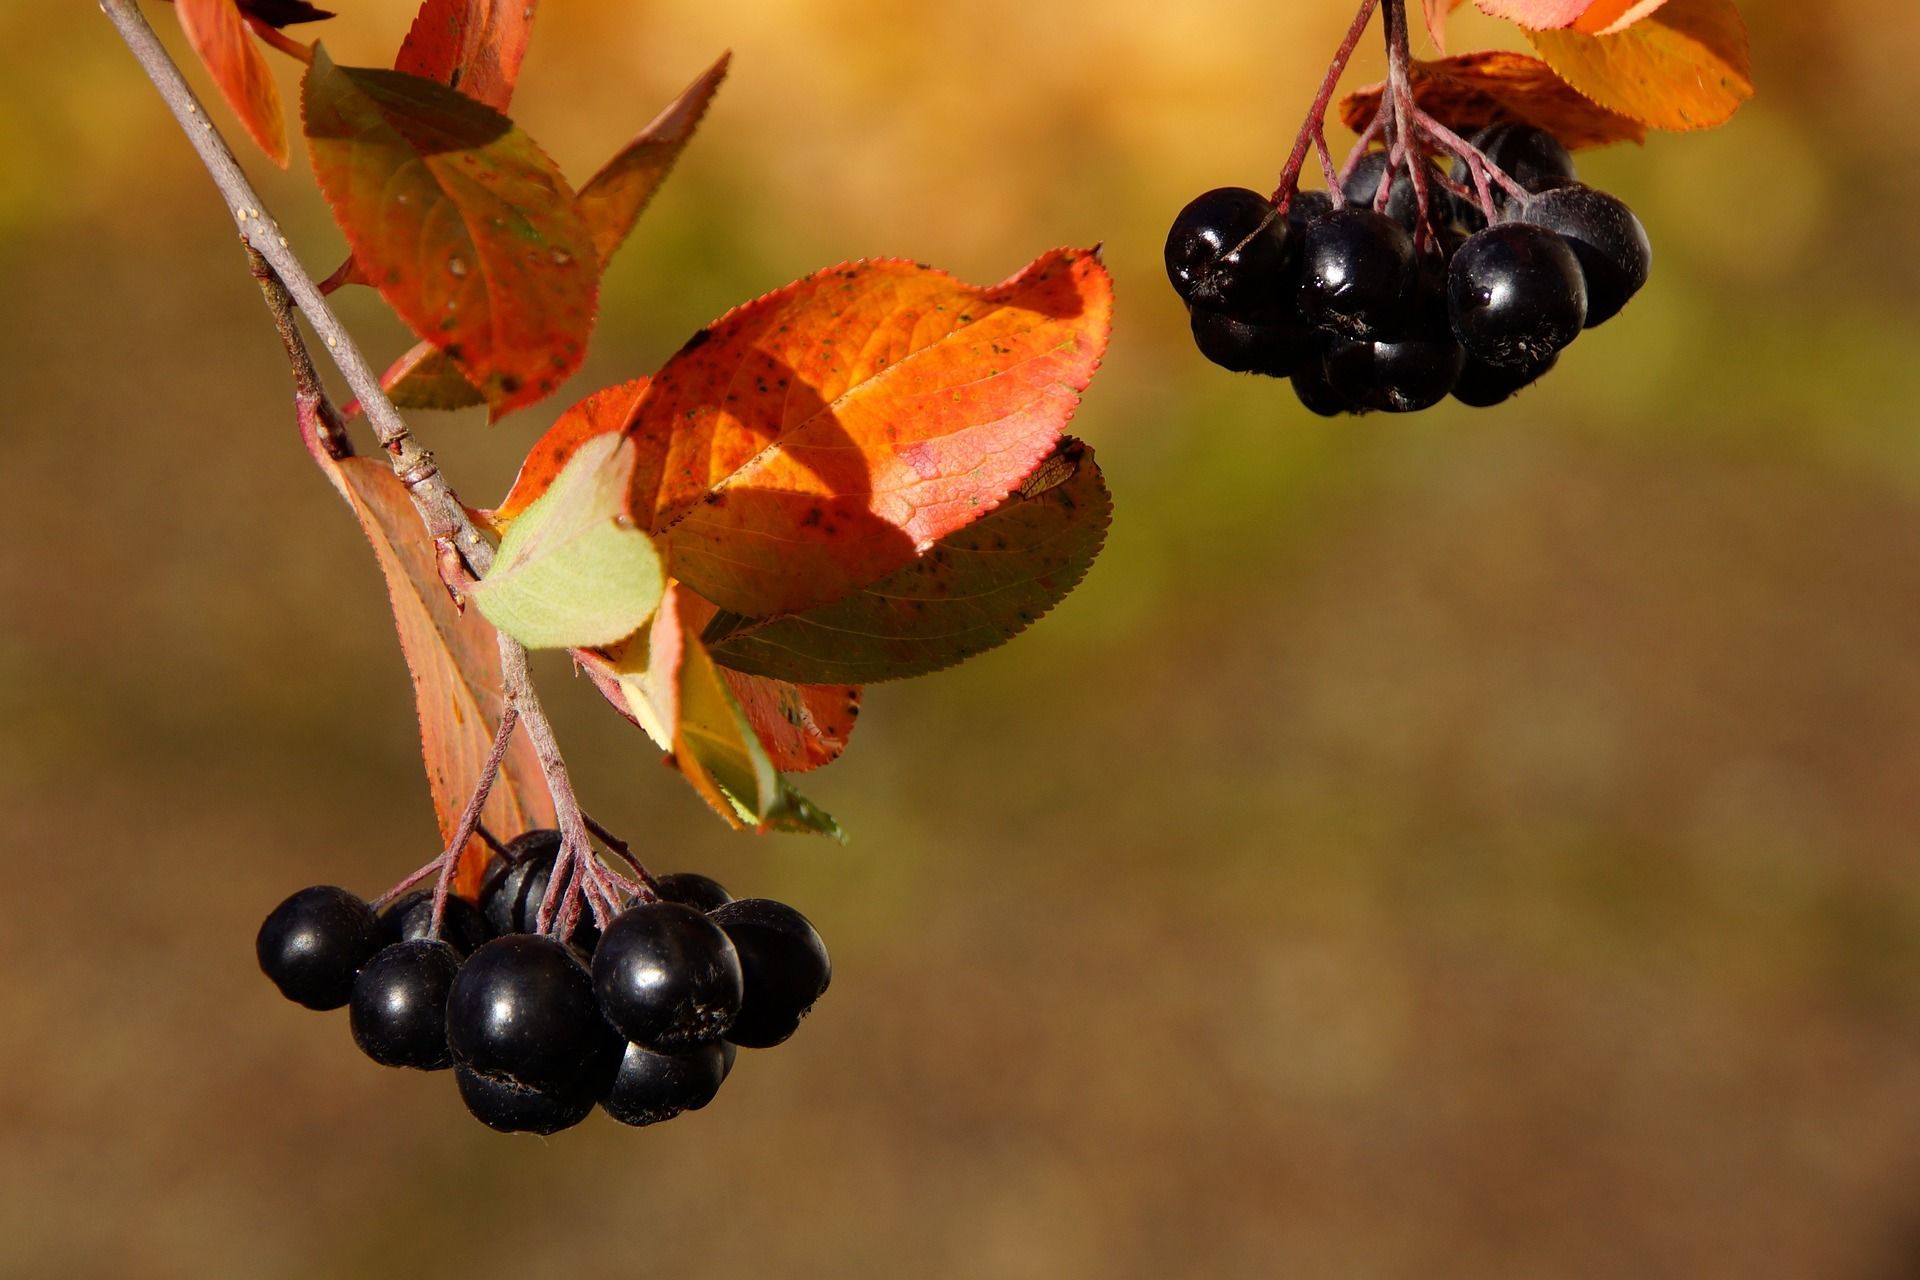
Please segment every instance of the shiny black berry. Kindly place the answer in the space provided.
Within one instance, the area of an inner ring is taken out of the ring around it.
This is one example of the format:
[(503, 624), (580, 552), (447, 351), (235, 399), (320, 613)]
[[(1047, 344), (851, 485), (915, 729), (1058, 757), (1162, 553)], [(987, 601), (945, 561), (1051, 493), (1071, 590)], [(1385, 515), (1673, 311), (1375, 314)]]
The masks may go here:
[(1452, 391), (1453, 397), (1461, 403), (1478, 408), (1491, 407), (1503, 402), (1522, 389), (1530, 385), (1550, 370), (1559, 357), (1552, 355), (1540, 364), (1515, 367), (1495, 366), (1473, 358), (1467, 358)]
[(597, 1098), (592, 1091), (579, 1087), (557, 1090), (532, 1089), (508, 1080), (484, 1075), (462, 1065), (455, 1070), (459, 1093), (469, 1112), (491, 1128), (504, 1133), (525, 1132), (547, 1135), (575, 1126), (590, 1114)]
[[(433, 889), (411, 891), (393, 903), (380, 915), (381, 943), (387, 945), (406, 940), (432, 937)], [(494, 936), (480, 910), (469, 900), (450, 894), (446, 901), (440, 938), (451, 946), (462, 958)]]
[(663, 900), (682, 904), (706, 913), (733, 900), (727, 890), (715, 880), (699, 873), (681, 872), (658, 877), (653, 885)]
[(642, 1126), (670, 1119), (684, 1111), (701, 1109), (715, 1096), (730, 1067), (729, 1047), (715, 1041), (680, 1052), (661, 1052), (636, 1044), (628, 1044), (602, 1105), (609, 1115), (623, 1124)]
[(1325, 190), (1297, 190), (1288, 207), (1287, 217), (1295, 235), (1303, 235), (1306, 227), (1330, 214), (1334, 207), (1330, 196)]
[(1197, 197), (1180, 212), (1169, 231), (1164, 253), (1166, 269), (1178, 295), (1189, 304), (1221, 311), (1264, 310), (1275, 306), (1288, 280), (1295, 250), (1287, 219), (1280, 217), (1264, 196), (1244, 188), (1219, 188)]
[(1318, 416), (1331, 417), (1364, 411), (1363, 407), (1335, 390), (1329, 380), (1323, 354), (1317, 351), (1296, 369), (1291, 381), (1296, 396), (1304, 407)]
[[(537, 920), (562, 841), (559, 832), (538, 829), (518, 837), (506, 846), (506, 852), (491, 865), (481, 891), (480, 907), (493, 936), (537, 932)], [(598, 944), (599, 932), (589, 912), (582, 911), (570, 940), (590, 954)]]
[(1448, 331), (1425, 327), (1416, 335), (1392, 343), (1331, 337), (1324, 361), (1328, 383), (1341, 397), (1365, 407), (1392, 412), (1416, 412), (1441, 402), (1453, 389), (1465, 359), (1463, 349)]
[(1191, 311), (1190, 326), (1196, 347), (1209, 362), (1233, 372), (1254, 373), (1272, 377), (1287, 377), (1315, 348), (1317, 332), (1293, 314), (1279, 313), (1253, 321), (1195, 306)]
[(1410, 235), (1392, 219), (1367, 209), (1350, 207), (1336, 211), (1309, 227), (1303, 243), (1297, 299), (1299, 312), (1308, 323), (1352, 337), (1393, 336), (1410, 318), (1415, 268), (1414, 246)]
[(1497, 224), (1474, 234), (1456, 251), (1448, 273), (1448, 303), (1452, 329), (1469, 355), (1491, 364), (1513, 367), (1534, 366), (1575, 340), (1587, 317), (1587, 291), (1579, 263), (1562, 237), (1546, 227), (1520, 222)]
[(382, 1065), (430, 1070), (440, 1070), (453, 1065), (446, 1034), (446, 1005), (461, 959), (446, 942), (416, 937), (385, 947), (370, 959), (356, 977), (349, 1009), (351, 1032), (356, 1043), (369, 1058)]
[(255, 939), (258, 965), (287, 998), (314, 1010), (334, 1009), (346, 1004), (352, 995), (355, 974), (378, 946), (378, 923), (368, 903), (336, 886), (311, 886), (290, 896), (269, 914)]
[(831, 965), (824, 941), (802, 914), (783, 903), (762, 899), (741, 899), (717, 909), (710, 917), (725, 930), (738, 952), (743, 976), (744, 999), (738, 1016), (725, 1037), (741, 1047), (762, 1048), (779, 1044), (793, 1034), (802, 1018), (831, 982)]
[(1645, 228), (1627, 205), (1607, 193), (1576, 183), (1545, 192), (1514, 212), (1525, 221), (1552, 229), (1564, 239), (1580, 264), (1587, 288), (1588, 304), (1585, 325), (1589, 329), (1616, 315), (1649, 278), (1652, 250)]
[(447, 1006), (447, 1038), (456, 1062), (480, 1074), (510, 1081), (530, 1089), (561, 1092), (579, 1087), (589, 1075), (610, 1031), (595, 1000), (592, 978), (571, 950), (547, 936), (514, 933), (481, 946), (462, 964), (453, 984)]
[(732, 1024), (743, 1002), (742, 962), (726, 932), (706, 915), (689, 906), (665, 901), (634, 904), (611, 921), (593, 958), (592, 977), (603, 1014), (628, 1041), (672, 1052), (715, 1040)]

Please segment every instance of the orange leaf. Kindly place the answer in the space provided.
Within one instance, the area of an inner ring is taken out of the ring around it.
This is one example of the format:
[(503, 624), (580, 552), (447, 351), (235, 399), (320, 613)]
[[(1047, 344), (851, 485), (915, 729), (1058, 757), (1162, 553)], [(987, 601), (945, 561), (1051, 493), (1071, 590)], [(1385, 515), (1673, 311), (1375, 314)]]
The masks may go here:
[(592, 235), (600, 261), (604, 264), (622, 243), (692, 137), (729, 67), (730, 51), (723, 55), (604, 165), (579, 191), (578, 204)]
[(280, 96), (264, 58), (234, 0), (177, 0), (176, 12), (185, 36), (252, 138), (276, 165), (285, 168), (289, 161), (288, 143)]
[(1596, 0), (1476, 0), (1476, 6), (1483, 12), (1495, 17), (1510, 21), (1530, 30), (1559, 28), (1569, 26), (1594, 4)]
[(1723, 125), (1754, 92), (1747, 30), (1732, 0), (1671, 0), (1655, 12), (1612, 35), (1591, 35), (1575, 30), (1529, 32), (1529, 39), (1555, 71), (1578, 91), (1607, 108), (1659, 129), (1690, 130)]
[[(424, 531), (405, 488), (384, 463), (362, 458), (333, 459), (318, 446), (310, 423), (303, 423), (310, 451), (353, 510), (373, 548), (385, 579), (396, 627), (414, 689), (426, 772), (442, 840), (450, 840), (489, 752), (504, 704), (495, 631), (475, 610), (457, 611), (441, 581), (434, 546)], [(505, 838), (532, 827), (553, 825), (554, 812), (537, 759), (525, 733), (516, 733), (481, 818), (486, 827)], [(470, 896), (477, 891), (488, 847), (476, 837), (465, 849), (455, 888)]]
[(503, 113), (509, 105), (530, 37), (536, 0), (425, 0), (397, 55), (394, 70), (441, 83)]
[(904, 565), (947, 534), (990, 512), (1051, 452), (1105, 351), (1111, 320), (1111, 280), (1095, 252), (1059, 249), (997, 287), (977, 289), (929, 267), (896, 260), (869, 260), (826, 270), (737, 309), (691, 340), (654, 378), (635, 405), (627, 431), (641, 446), (629, 503), (638, 523), (664, 535), (673, 573), (718, 606), (753, 618), (803, 610), (843, 597)]
[(502, 529), (544, 493), (583, 442), (606, 433), (622, 430), (648, 382), (644, 377), (598, 391), (571, 407), (534, 445), (521, 467), (505, 500), (488, 515), (495, 527)]
[(569, 186), (539, 147), (494, 110), (437, 84), (398, 72), (337, 67), (318, 47), (304, 83), (305, 124), (317, 177), (359, 267), (413, 331), (442, 350), (485, 395), (493, 418), (546, 396), (579, 366), (592, 325), (598, 290), (597, 259)]
[[(1548, 130), (1571, 150), (1623, 141), (1644, 141), (1645, 129), (1639, 122), (1601, 107), (1569, 86), (1543, 60), (1505, 51), (1482, 51), (1429, 62), (1416, 61), (1410, 69), (1418, 105), (1457, 132), (1468, 133), (1493, 123), (1516, 121)], [(1347, 94), (1338, 107), (1343, 121), (1357, 132), (1372, 119), (1380, 103), (1382, 86), (1376, 85)]]
[(859, 715), (860, 691), (859, 686), (796, 684), (724, 669), (720, 672), (776, 770), (802, 773), (830, 763), (843, 752)]
[(1614, 34), (1645, 18), (1664, 5), (1668, 0), (1596, 0), (1572, 25), (1573, 29), (1587, 34), (1600, 35)]
[(333, 12), (320, 9), (303, 0), (238, 0), (239, 7), (247, 17), (276, 29), (293, 24), (324, 20), (335, 16)]

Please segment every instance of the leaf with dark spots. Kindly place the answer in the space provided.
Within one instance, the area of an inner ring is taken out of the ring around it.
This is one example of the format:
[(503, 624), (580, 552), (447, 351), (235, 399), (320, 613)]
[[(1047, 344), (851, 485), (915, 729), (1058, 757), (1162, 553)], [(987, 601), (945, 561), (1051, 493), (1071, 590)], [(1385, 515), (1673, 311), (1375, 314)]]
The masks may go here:
[(1081, 581), (1102, 546), (1111, 515), (1111, 499), (1090, 449), (1069, 437), (1005, 503), (979, 521), (949, 535), (905, 568), (842, 600), (807, 612), (760, 623), (729, 613), (717, 614), (704, 633), (716, 661), (735, 670), (789, 681), (863, 683), (921, 675), (954, 664), (1006, 642), (1052, 608)]
[(503, 113), (509, 105), (530, 37), (536, 0), (424, 0), (395, 60), (394, 70), (440, 83)]
[(579, 365), (592, 327), (598, 288), (596, 259), (569, 187), (544, 152), (496, 111), (438, 84), (398, 72), (337, 67), (318, 47), (304, 83), (305, 120), (316, 174), (362, 272), (417, 334), (450, 355), (462, 375), (485, 395), (493, 418), (550, 394)]
[(277, 166), (285, 168), (290, 158), (282, 102), (266, 60), (235, 0), (177, 0), (176, 14), (186, 38), (251, 137)]
[(1106, 347), (1111, 318), (1111, 281), (1096, 256), (1080, 249), (1050, 252), (1004, 284), (983, 289), (901, 260), (872, 260), (829, 269), (737, 309), (711, 326), (709, 341), (668, 361), (635, 406), (626, 431), (642, 445), (630, 504), (637, 523), (663, 534), (675, 575), (720, 607), (756, 618), (803, 611), (844, 597), (902, 567), (947, 535), (990, 512), (1053, 451)]
[(578, 198), (580, 211), (590, 229), (600, 261), (604, 264), (624, 241), (694, 134), (728, 69), (731, 53), (725, 53), (636, 135), (581, 187)]
[(402, 409), (451, 411), (480, 405), (486, 402), (484, 394), (466, 378), (451, 355), (426, 342), (417, 344), (401, 357), (382, 375), (381, 384), (395, 406)]

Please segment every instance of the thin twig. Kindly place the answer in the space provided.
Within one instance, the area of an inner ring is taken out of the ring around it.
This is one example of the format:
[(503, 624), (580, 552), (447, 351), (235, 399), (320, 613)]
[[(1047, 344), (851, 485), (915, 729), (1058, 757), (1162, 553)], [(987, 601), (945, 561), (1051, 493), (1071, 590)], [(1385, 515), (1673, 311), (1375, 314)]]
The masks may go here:
[(1298, 177), (1312, 142), (1312, 129), (1323, 126), (1327, 108), (1349, 61), (1379, 0), (1362, 0), (1357, 13), (1325, 76), (1298, 135), (1271, 200), (1282, 214), (1286, 212), (1296, 191)]
[(519, 718), (517, 704), (509, 699), (504, 705), (496, 733), (474, 789), (463, 811), (447, 848), (442, 855), (442, 865), (434, 893), (431, 936), (439, 937), (452, 882), (469, 842), (473, 837), (493, 785), (499, 773)]

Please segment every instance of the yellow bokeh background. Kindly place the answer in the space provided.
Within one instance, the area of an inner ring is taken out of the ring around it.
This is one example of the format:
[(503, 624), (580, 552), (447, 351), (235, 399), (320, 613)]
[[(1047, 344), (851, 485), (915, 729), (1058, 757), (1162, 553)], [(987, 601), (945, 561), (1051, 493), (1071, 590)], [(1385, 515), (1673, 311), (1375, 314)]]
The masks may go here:
[[(1119, 501), (1109, 548), (1082, 589), (1030, 636), (951, 673), (872, 691), (848, 757), (803, 784), (851, 830), (851, 845), (731, 835), (561, 663), (541, 670), (588, 803), (661, 870), (696, 868), (807, 911), (835, 951), (835, 986), (789, 1046), (747, 1054), (712, 1108), (644, 1132), (599, 1119), (550, 1140), (500, 1138), (465, 1117), (448, 1078), (378, 1070), (354, 1051), (342, 1015), (310, 1015), (276, 998), (249, 950), (260, 917), (291, 889), (330, 880), (372, 895), (433, 852), (404, 673), (361, 535), (298, 447), (278, 346), (211, 186), (93, 5), (0, 6), (0, 476), (0, 844), (9, 892), (0, 967), (0, 1276), (1219, 1277), (1759, 1277), (1888, 1280), (1920, 1274), (1920, 289), (1920, 136), (1907, 129), (1920, 35), (1907, 4), (1747, 2), (1760, 94), (1726, 129), (1590, 154), (1582, 172), (1637, 208), (1657, 250), (1652, 283), (1620, 319), (1582, 338), (1546, 383), (1499, 410), (1321, 422), (1280, 386), (1217, 372), (1194, 355), (1158, 257), (1171, 214), (1207, 186), (1269, 185), (1349, 10), (1346, 3), (786, 0), (700, 5), (549, 0), (523, 74), (514, 115), (580, 179), (726, 47), (736, 60), (707, 124), (609, 274), (589, 366), (560, 398), (490, 428), (471, 415), (422, 415), (418, 427), (470, 501), (497, 498), (535, 435), (578, 394), (651, 368), (732, 304), (842, 258), (901, 254), (987, 283), (1052, 245), (1103, 242), (1120, 297), (1114, 347), (1074, 426), (1097, 447)], [(309, 266), (329, 271), (343, 251), (297, 150), (290, 174), (244, 156)], [(414, 6), (348, 2), (318, 33), (341, 64), (388, 63)], [(378, 362), (405, 337), (364, 292), (342, 306)], [(1463, 9), (1453, 46), (1518, 45), (1514, 31)], [(148, 5), (171, 49), (183, 47), (167, 5)], [(1381, 73), (1371, 40), (1353, 81)]]

